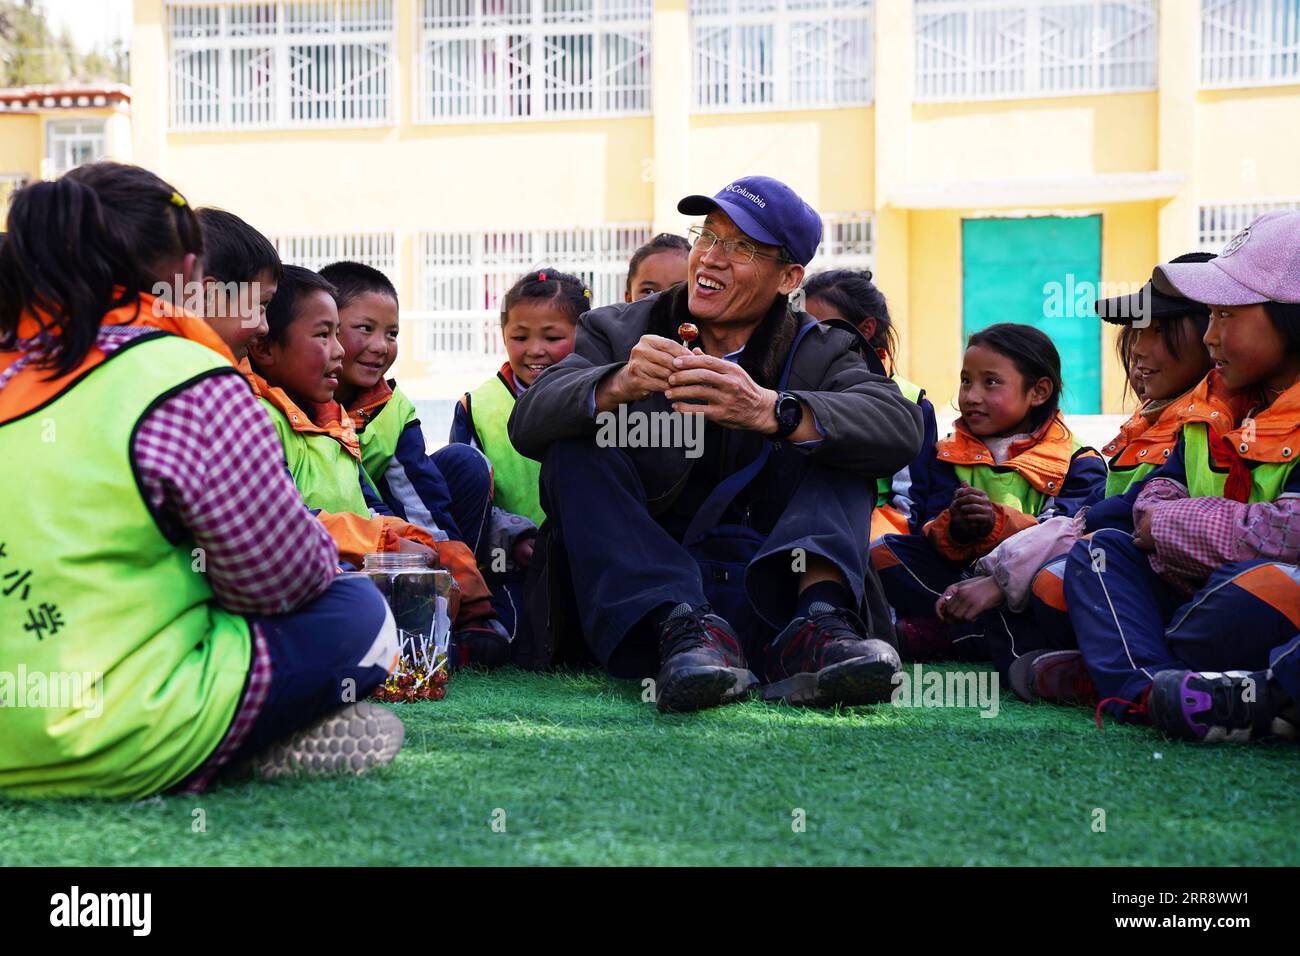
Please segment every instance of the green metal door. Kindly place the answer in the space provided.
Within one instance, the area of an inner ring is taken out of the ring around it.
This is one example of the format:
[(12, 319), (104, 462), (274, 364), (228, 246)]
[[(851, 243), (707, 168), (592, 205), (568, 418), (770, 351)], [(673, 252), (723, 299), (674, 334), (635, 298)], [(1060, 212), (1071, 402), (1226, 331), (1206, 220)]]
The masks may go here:
[(1093, 305), (1100, 283), (1101, 215), (1090, 216), (963, 220), (963, 340), (972, 333), (997, 322), (1017, 322), (1034, 326), (1049, 334), (1061, 355), (1064, 385), (1062, 411), (1077, 414), (1098, 414), (1101, 409), (1100, 323)]

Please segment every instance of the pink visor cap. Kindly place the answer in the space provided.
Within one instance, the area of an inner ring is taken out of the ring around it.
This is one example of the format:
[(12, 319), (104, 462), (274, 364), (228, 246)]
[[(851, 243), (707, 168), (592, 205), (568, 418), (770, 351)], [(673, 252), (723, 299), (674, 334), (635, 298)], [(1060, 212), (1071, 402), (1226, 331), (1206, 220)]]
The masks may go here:
[(1217, 258), (1203, 263), (1167, 263), (1156, 267), (1151, 278), (1156, 289), (1166, 294), (1178, 295), (1207, 305), (1244, 306), (1267, 302), (1300, 303), (1300, 211), (1271, 211), (1260, 216), (1230, 240)]

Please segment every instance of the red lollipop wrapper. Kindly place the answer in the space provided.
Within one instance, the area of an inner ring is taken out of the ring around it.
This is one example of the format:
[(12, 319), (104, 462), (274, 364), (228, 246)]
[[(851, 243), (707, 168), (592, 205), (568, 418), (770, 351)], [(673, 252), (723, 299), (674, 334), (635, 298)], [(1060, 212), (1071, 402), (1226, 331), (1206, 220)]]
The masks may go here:
[(683, 322), (678, 327), (677, 332), (683, 343), (689, 348), (694, 341), (699, 335), (699, 329), (694, 323), (688, 322)]

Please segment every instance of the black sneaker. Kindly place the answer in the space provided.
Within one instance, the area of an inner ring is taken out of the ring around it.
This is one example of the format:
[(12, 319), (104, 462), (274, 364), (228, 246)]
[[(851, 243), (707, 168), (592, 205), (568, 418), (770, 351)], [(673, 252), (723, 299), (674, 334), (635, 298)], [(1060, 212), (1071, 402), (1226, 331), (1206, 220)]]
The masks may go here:
[(661, 666), (657, 680), (657, 707), (662, 712), (673, 711), (682, 712), (693, 711), (728, 703), (744, 695), (758, 682), (755, 675), (750, 671), (736, 635), (726, 620), (712, 613), (708, 605), (697, 608), (682, 603), (660, 627), (658, 637)]
[(1274, 735), (1294, 739), (1300, 738), (1300, 728), (1291, 718), (1294, 712), (1286, 706), (1288, 699), (1266, 671), (1251, 672), (1231, 671), (1222, 673), (1169, 670), (1156, 674), (1148, 704), (1151, 721), (1168, 736), (1190, 742), (1209, 743), (1227, 742), (1244, 743)]
[(814, 604), (808, 618), (796, 618), (766, 648), (768, 685), (762, 690), (765, 701), (781, 700), (801, 706), (827, 707), (839, 704), (848, 706), (881, 703), (890, 699), (894, 688), (893, 676), (902, 668), (899, 655), (893, 646), (882, 640), (864, 636), (865, 626), (855, 613), (818, 602)]

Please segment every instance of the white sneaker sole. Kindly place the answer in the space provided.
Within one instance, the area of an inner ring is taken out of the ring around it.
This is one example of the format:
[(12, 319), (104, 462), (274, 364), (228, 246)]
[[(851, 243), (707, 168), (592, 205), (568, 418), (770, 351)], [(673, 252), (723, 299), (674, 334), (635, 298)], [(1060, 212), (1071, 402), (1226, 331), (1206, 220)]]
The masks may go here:
[(249, 763), (255, 776), (270, 779), (301, 773), (308, 775), (361, 774), (372, 768), (391, 763), (404, 742), (404, 727), (400, 719), (386, 709), (374, 703), (364, 701), (349, 705), (275, 743)]

